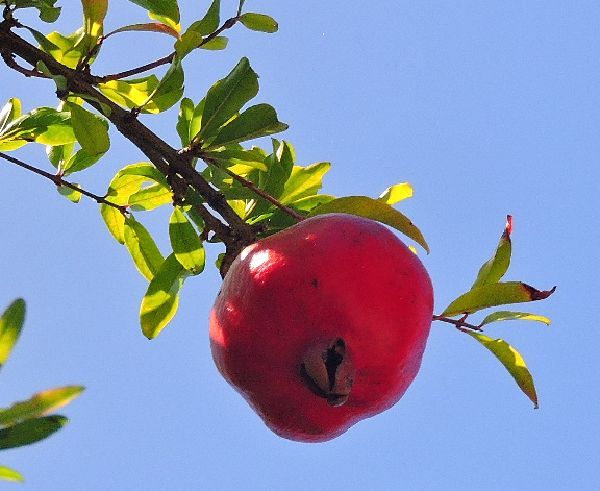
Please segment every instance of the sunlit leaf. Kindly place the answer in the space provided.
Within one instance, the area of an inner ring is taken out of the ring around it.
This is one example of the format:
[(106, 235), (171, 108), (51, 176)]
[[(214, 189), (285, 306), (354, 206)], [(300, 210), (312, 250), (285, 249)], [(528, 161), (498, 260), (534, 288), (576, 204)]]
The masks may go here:
[(179, 291), (182, 285), (185, 274), (185, 270), (174, 255), (176, 254), (171, 254), (166, 259), (163, 264), (150, 283), (147, 291), (142, 301), (140, 312), (141, 325), (143, 334), (149, 339), (155, 338), (170, 321), (174, 316), (178, 308), (179, 300)]
[(250, 107), (243, 112), (239, 117), (233, 119), (220, 129), (213, 141), (209, 144), (213, 148), (224, 145), (246, 141), (265, 136), (286, 130), (289, 125), (279, 122), (274, 108), (267, 104), (259, 104)]
[(407, 217), (389, 205), (382, 201), (362, 196), (350, 196), (335, 199), (319, 206), (310, 212), (310, 216), (320, 215), (330, 213), (345, 213), (375, 220), (390, 226), (396, 229), (419, 244), (429, 253), (429, 247), (418, 227), (411, 222)]
[(389, 187), (379, 196), (379, 200), (391, 205), (413, 196), (413, 189), (411, 185), (407, 182), (402, 182)]
[(199, 46), (201, 49), (208, 50), (217, 51), (227, 49), (229, 39), (225, 36), (217, 36), (208, 41), (203, 43)]
[(86, 54), (94, 48), (98, 40), (103, 33), (103, 25), (108, 7), (108, 0), (81, 0), (83, 8), (84, 19), (85, 45), (83, 49)]
[(506, 225), (494, 255), (490, 260), (483, 264), (473, 285), (472, 289), (489, 284), (496, 283), (504, 276), (510, 264), (511, 251), (512, 249), (510, 236), (512, 229), (512, 218), (509, 214), (507, 217)]
[(206, 152), (205, 155), (209, 158), (214, 160), (223, 167), (228, 167), (235, 172), (234, 167), (247, 167), (250, 169), (257, 169), (264, 172), (268, 172), (268, 167), (265, 163), (266, 153), (261, 148), (253, 147), (248, 151), (240, 145), (228, 145), (221, 148)]
[(72, 157), (74, 149), (74, 142), (66, 145), (52, 146), (46, 146), (46, 153), (51, 164), (56, 168), (62, 170), (64, 169), (69, 159)]
[(202, 139), (215, 135), (221, 125), (237, 114), (244, 104), (256, 95), (258, 91), (258, 75), (251, 69), (248, 59), (244, 57), (225, 78), (215, 83), (209, 90), (206, 96), (202, 116), (202, 127), (194, 139)]
[(180, 207), (176, 206), (171, 216), (169, 226), (169, 234), (172, 247), (175, 255), (180, 264), (187, 270), (194, 274), (198, 274), (203, 271), (205, 264), (205, 253), (202, 241), (193, 226), (182, 211)]
[(137, 268), (141, 274), (149, 280), (151, 280), (164, 262), (164, 258), (146, 228), (131, 216), (125, 218), (124, 229), (124, 242)]
[(64, 177), (74, 173), (88, 168), (97, 163), (103, 154), (89, 154), (86, 150), (82, 148), (69, 158), (65, 165), (61, 165)]
[(9, 305), (0, 318), (0, 368), (5, 364), (20, 335), (24, 323), (26, 306), (24, 300), (19, 298), (14, 301)]
[(0, 479), (8, 481), (17, 482), (21, 482), (21, 483), (25, 481), (24, 476), (17, 471), (5, 466), (0, 466)]
[(173, 194), (170, 188), (157, 183), (136, 192), (130, 196), (128, 203), (133, 211), (149, 211), (165, 204), (172, 203), (173, 199)]
[(476, 312), (493, 306), (526, 302), (545, 299), (555, 291), (555, 287), (547, 291), (540, 291), (524, 283), (516, 281), (497, 283), (490, 284), (475, 288), (464, 294), (459, 297), (450, 304), (441, 315), (446, 316), (451, 316), (468, 313)]
[(67, 386), (59, 388), (46, 390), (33, 395), (30, 399), (14, 403), (11, 407), (4, 409), (0, 409), (0, 426), (10, 426), (27, 419), (38, 418), (46, 415), (66, 405), (82, 393), (84, 387), (80, 386)]
[(276, 32), (278, 29), (278, 25), (276, 21), (271, 17), (267, 15), (254, 13), (246, 13), (240, 16), (240, 20), (244, 26), (251, 30), (272, 33)]
[[(86, 49), (85, 43), (87, 39), (83, 27), (74, 32), (66, 35), (56, 31), (46, 34), (43, 49), (47, 52), (60, 63), (70, 68), (75, 68), (84, 55), (83, 50)], [(40, 44), (41, 39), (36, 38)]]
[(141, 107), (151, 104), (161, 111), (168, 109), (180, 99), (183, 94), (184, 72), (181, 63), (181, 57), (175, 56), (169, 68), (164, 77), (160, 80), (155, 88), (144, 102)]
[[(78, 203), (80, 201), (82, 194), (78, 191), (70, 187), (62, 185), (56, 188), (59, 194), (65, 197), (74, 203)], [(78, 188), (79, 188), (79, 183), (72, 183)]]
[(461, 330), (475, 339), (492, 352), (496, 357), (504, 366), (515, 380), (521, 389), (533, 403), (535, 408), (538, 409), (538, 401), (533, 379), (521, 354), (513, 347), (505, 341), (501, 339), (492, 339), (480, 333), (461, 328)]
[(330, 170), (331, 164), (327, 162), (320, 162), (304, 167), (294, 166), (289, 177), (285, 183), (284, 188), (279, 198), (282, 203), (288, 204), (298, 200), (298, 199), (316, 194), (321, 189), (323, 176)]
[(21, 101), (17, 98), (10, 98), (0, 111), (0, 134), (4, 133), (4, 128), (10, 123), (21, 116)]
[(68, 422), (67, 417), (55, 415), (34, 419), (30, 419), (6, 428), (0, 429), (0, 450), (18, 447), (32, 444), (47, 438), (60, 429)]
[(83, 149), (90, 155), (96, 155), (105, 153), (110, 148), (110, 143), (108, 133), (108, 124), (104, 119), (89, 112), (77, 104), (72, 103), (68, 103), (68, 107), (71, 113), (71, 121), (76, 138)]
[(218, 29), (220, 20), (220, 0), (213, 0), (205, 16), (200, 20), (193, 23), (182, 35), (180, 40), (175, 43), (175, 49), (179, 56), (183, 57), (190, 53), (194, 49), (198, 48), (203, 41), (203, 36), (210, 34)]
[(528, 313), (523, 312), (503, 311), (497, 311), (485, 317), (482, 321), (481, 326), (495, 322), (503, 321), (516, 320), (537, 321), (545, 324), (550, 326), (551, 320), (544, 316)]
[(143, 113), (157, 114), (164, 111), (169, 108), (179, 100), (181, 96), (181, 89), (168, 92), (161, 92), (161, 94), (152, 96), (155, 92), (160, 82), (158, 78), (154, 75), (144, 77), (124, 80), (114, 80), (107, 82), (98, 84), (98, 87), (105, 96), (114, 102), (130, 109), (136, 108), (140, 108)]
[(167, 24), (177, 30), (179, 30), (179, 25), (180, 15), (177, 0), (129, 0), (132, 2), (148, 10), (149, 14), (151, 18)]
[(0, 144), (5, 143), (13, 143), (34, 141), (38, 143), (49, 145), (63, 145), (75, 142), (76, 140), (70, 121), (70, 113), (66, 112), (59, 112), (50, 107), (39, 107), (28, 113), (23, 115), (15, 119), (6, 125), (0, 134)]

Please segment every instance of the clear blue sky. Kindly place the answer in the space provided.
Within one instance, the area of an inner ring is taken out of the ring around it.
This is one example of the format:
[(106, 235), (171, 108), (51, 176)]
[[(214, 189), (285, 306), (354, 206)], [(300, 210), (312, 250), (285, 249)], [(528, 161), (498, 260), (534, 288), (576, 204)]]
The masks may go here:
[[(214, 269), (186, 283), (178, 317), (159, 339), (149, 343), (139, 332), (138, 310), (146, 285), (125, 251), (108, 235), (93, 201), (74, 205), (58, 195), (47, 181), (1, 161), (0, 305), (19, 295), (26, 298), (29, 310), (23, 336), (0, 378), (3, 405), (45, 388), (71, 383), (85, 384), (88, 390), (65, 411), (72, 422), (55, 436), (36, 446), (0, 453), (0, 462), (24, 472), (31, 490), (354, 489), (484, 490), (599, 489), (598, 318), (598, 174), (600, 106), (600, 3), (596, 1), (484, 1), (274, 2), (247, 0), (247, 10), (272, 14), (280, 23), (280, 32), (270, 36), (234, 28), (226, 53), (202, 52), (188, 58), (186, 93), (196, 101), (245, 54), (261, 77), (259, 99), (277, 107), (280, 118), (291, 125), (284, 137), (295, 144), (302, 165), (325, 159), (334, 163), (324, 185), (328, 193), (376, 195), (393, 182), (411, 181), (417, 194), (401, 208), (422, 228), (433, 252), (422, 258), (434, 282), (437, 312), (470, 285), (479, 266), (493, 252), (507, 212), (515, 217), (513, 264), (507, 276), (544, 289), (559, 285), (554, 298), (527, 307), (552, 318), (554, 324), (505, 323), (490, 327), (488, 335), (505, 338), (521, 350), (536, 380), (541, 408), (536, 412), (494, 358), (472, 340), (440, 322), (433, 325), (421, 372), (402, 400), (390, 411), (360, 423), (335, 441), (310, 446), (275, 437), (215, 370), (209, 351), (206, 320), (220, 281)], [(109, 45), (94, 70), (103, 74), (168, 54), (170, 41), (157, 34), (123, 34), (120, 40), (134, 52)], [(101, 165), (81, 174), (80, 181), (88, 188), (102, 193), (110, 177), (122, 167), (143, 157), (114, 132), (111, 152)], [(28, 79), (0, 70), (0, 98), (21, 97), (26, 108), (55, 104), (49, 82)], [(112, 1), (106, 28), (146, 20), (144, 11), (124, 1)], [(175, 144), (175, 108), (161, 117), (142, 119)], [(79, 2), (66, 0), (59, 28), (73, 31), (79, 24)], [(168, 246), (166, 209), (149, 222), (165, 252)], [(181, 1), (184, 19), (197, 20), (209, 2)], [(18, 156), (49, 169), (40, 146), (17, 152)], [(233, 1), (223, 1), (224, 12), (235, 10)]]

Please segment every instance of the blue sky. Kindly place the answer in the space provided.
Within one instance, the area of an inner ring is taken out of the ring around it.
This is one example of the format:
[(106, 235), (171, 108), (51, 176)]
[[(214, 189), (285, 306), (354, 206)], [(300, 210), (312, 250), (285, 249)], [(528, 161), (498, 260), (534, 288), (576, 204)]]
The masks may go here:
[[(599, 233), (597, 224), (600, 139), (599, 3), (594, 1), (379, 1), (373, 5), (336, 1), (272, 2), (248, 0), (246, 10), (272, 14), (281, 25), (275, 36), (249, 32), (240, 27), (231, 31), (228, 51), (189, 56), (185, 93), (196, 101), (244, 55), (260, 75), (259, 100), (273, 104), (290, 128), (283, 136), (295, 145), (301, 165), (324, 160), (334, 163), (323, 191), (338, 195), (378, 195), (387, 185), (407, 180), (415, 187), (415, 196), (400, 208), (422, 228), (433, 253), (421, 256), (433, 279), (437, 313), (471, 284), (479, 266), (494, 250), (507, 213), (514, 215), (513, 262), (507, 276), (544, 289), (559, 285), (553, 298), (524, 308), (550, 316), (554, 324), (506, 323), (488, 328), (489, 336), (505, 338), (522, 352), (535, 378), (541, 406), (536, 412), (495, 359), (475, 342), (445, 324), (434, 323), (420, 374), (395, 408), (358, 424), (335, 441), (308, 446), (275, 437), (216, 371), (208, 350), (207, 317), (220, 283), (215, 269), (186, 283), (178, 316), (158, 340), (148, 342), (139, 331), (137, 313), (146, 285), (124, 250), (108, 235), (93, 201), (74, 205), (58, 195), (47, 181), (1, 161), (0, 305), (20, 295), (28, 301), (28, 316), (21, 340), (0, 378), (3, 405), (45, 388), (72, 383), (86, 384), (88, 390), (65, 411), (72, 422), (55, 436), (35, 446), (2, 453), (0, 461), (25, 473), (28, 490), (286, 489), (528, 489), (599, 489), (599, 442), (597, 302)], [(94, 69), (106, 74), (168, 54), (170, 41), (154, 33), (121, 35), (131, 53), (109, 44)], [(110, 155), (80, 176), (85, 187), (101, 193), (116, 170), (144, 158), (115, 132)], [(55, 104), (50, 84), (0, 70), (0, 99), (19, 96), (27, 108)], [(112, 0), (106, 29), (145, 20), (145, 12), (128, 2)], [(142, 120), (175, 145), (176, 110)], [(148, 221), (164, 251), (168, 248), (167, 209)], [(71, 1), (56, 26), (69, 32), (79, 27), (79, 5)], [(197, 20), (209, 3), (182, 0), (183, 19)], [(26, 161), (47, 167), (42, 147), (15, 152)], [(223, 11), (234, 12), (235, 2), (224, 0)]]

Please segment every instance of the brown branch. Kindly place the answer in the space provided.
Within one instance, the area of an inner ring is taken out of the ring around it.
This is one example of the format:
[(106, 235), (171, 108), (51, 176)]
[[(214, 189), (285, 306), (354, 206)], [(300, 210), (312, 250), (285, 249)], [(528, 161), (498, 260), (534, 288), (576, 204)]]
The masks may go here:
[(57, 187), (62, 186), (72, 189), (94, 200), (99, 204), (105, 204), (119, 210), (122, 214), (126, 214), (127, 210), (126, 206), (117, 204), (106, 199), (105, 197), (97, 195), (82, 188), (64, 179), (59, 175), (53, 174), (28, 164), (16, 158), (2, 152), (0, 152), (0, 157), (11, 163), (51, 180)]
[(27, 77), (48, 78), (48, 76), (39, 71), (35, 69), (28, 69), (21, 66), (16, 62), (12, 53), (8, 53), (3, 51), (1, 54), (3, 60), (8, 67), (22, 74)]
[(464, 314), (460, 319), (453, 319), (440, 315), (433, 315), (433, 321), (440, 321), (452, 324), (458, 329), (465, 328), (477, 331), (483, 331), (480, 325), (475, 325), (465, 322), (465, 321), (469, 314)]

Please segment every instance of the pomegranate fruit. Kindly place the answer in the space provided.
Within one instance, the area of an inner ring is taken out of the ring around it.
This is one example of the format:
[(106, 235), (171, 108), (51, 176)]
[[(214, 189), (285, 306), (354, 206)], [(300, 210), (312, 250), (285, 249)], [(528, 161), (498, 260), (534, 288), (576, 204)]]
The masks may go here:
[(433, 294), (429, 276), (418, 258), (386, 227), (371, 220), (344, 214), (331, 214), (310, 218), (245, 248), (231, 265), (210, 316), (210, 339), (214, 361), (225, 379), (238, 390), (272, 430), (284, 438), (307, 442), (319, 442), (337, 437), (358, 421), (388, 409), (400, 399), (418, 372), (432, 320)]

